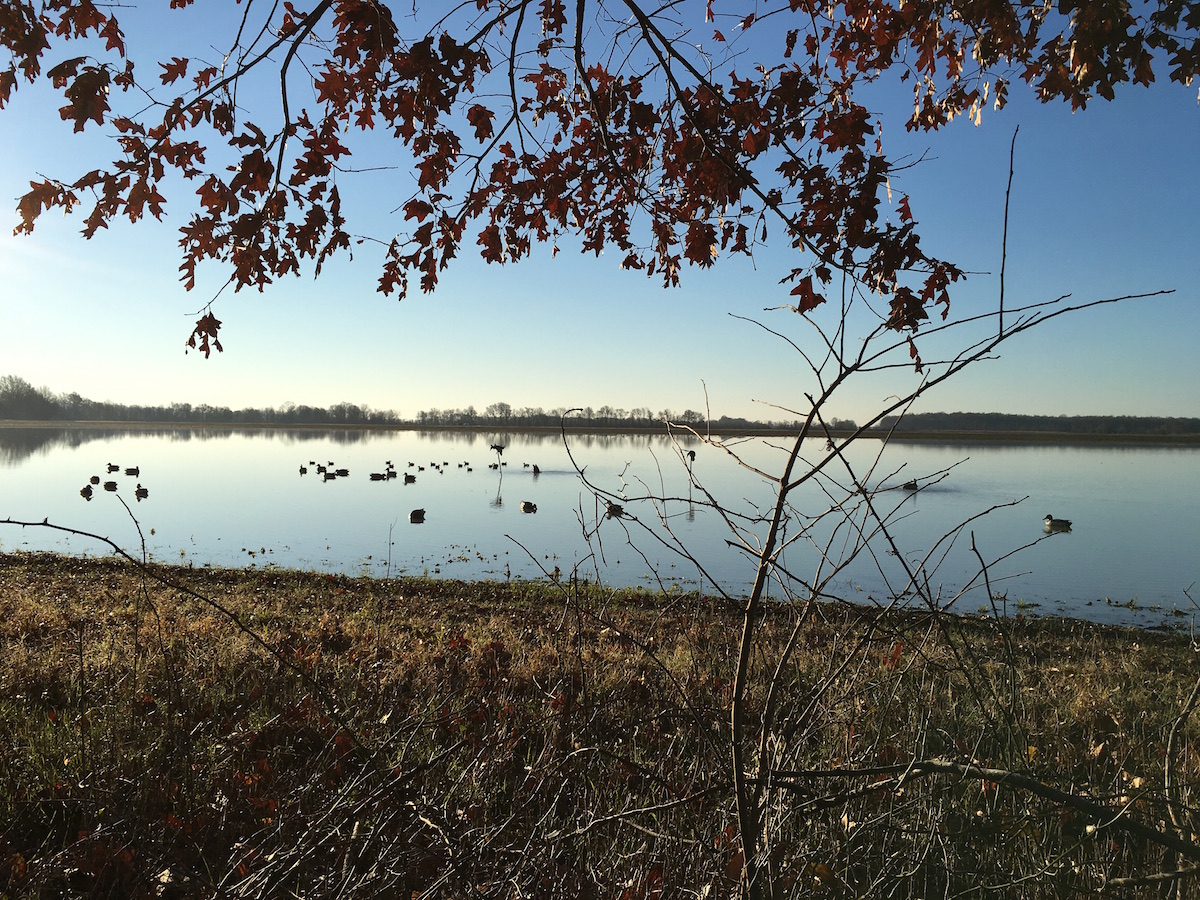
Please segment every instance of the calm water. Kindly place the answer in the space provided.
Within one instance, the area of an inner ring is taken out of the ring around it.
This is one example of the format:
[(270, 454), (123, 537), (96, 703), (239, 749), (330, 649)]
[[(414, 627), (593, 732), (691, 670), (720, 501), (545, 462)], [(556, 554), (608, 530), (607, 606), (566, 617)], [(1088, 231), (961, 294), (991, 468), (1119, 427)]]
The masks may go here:
[[(0, 429), (0, 517), (57, 524), (108, 536), (135, 555), (141, 552), (137, 528), (118, 498), (129, 503), (154, 560), (198, 565), (283, 566), (378, 576), (416, 574), (461, 578), (542, 578), (555, 568), (615, 585), (659, 583), (712, 592), (714, 582), (737, 595), (747, 591), (754, 571), (735, 539), (753, 541), (766, 530), (754, 515), (769, 509), (773, 494), (763, 476), (735, 464), (723, 449), (641, 436), (572, 436), (569, 454), (560, 436), (497, 433), (200, 431), (125, 432), (88, 429)], [(1190, 626), (1200, 573), (1200, 447), (895, 443), (876, 461), (880, 444), (863, 440), (848, 457), (876, 493), (876, 510), (892, 522), (899, 556), (879, 538), (828, 585), (832, 595), (879, 604), (904, 591), (908, 570), (923, 572), (932, 593), (958, 610), (973, 613), (988, 604), (970, 539), (988, 564), (993, 594), (1005, 597), (1007, 613), (1069, 614), (1106, 621)], [(799, 578), (812, 578), (822, 557), (846, 552), (848, 528), (832, 529), (844, 516), (822, 516), (836, 503), (861, 525), (863, 511), (847, 502), (845, 470), (829, 469), (827, 477), (797, 492), (789, 524), (790, 545), (781, 560)], [(92, 539), (0, 523), (0, 550), (49, 549), (79, 555), (103, 555), (107, 548)], [(775, 473), (782, 466), (781, 442), (750, 440), (734, 446), (754, 468)], [(737, 535), (705, 505), (704, 490), (689, 486), (683, 453), (696, 451), (692, 468), (700, 485), (736, 513)], [(595, 488), (615, 494), (631, 517), (610, 518), (575, 466)], [(1075, 521), (1073, 531), (1046, 537), (1041, 524), (1046, 512)], [(117, 496), (98, 487), (89, 503), (78, 494), (91, 475), (118, 482)], [(324, 482), (308, 463), (348, 468), (350, 476)], [(368, 479), (390, 460), (401, 477), (381, 482)], [(425, 524), (410, 524), (409, 512), (425, 508)], [(956, 525), (991, 508), (992, 512), (954, 533)], [(824, 446), (813, 442), (804, 455), (819, 459)], [(901, 486), (911, 478), (922, 486), (915, 495)], [(133, 492), (140, 482), (150, 493), (140, 503)], [(494, 442), (506, 444), (502, 458), (488, 448)], [(522, 502), (536, 503), (537, 514), (522, 513)], [(699, 565), (674, 550), (688, 549)]]

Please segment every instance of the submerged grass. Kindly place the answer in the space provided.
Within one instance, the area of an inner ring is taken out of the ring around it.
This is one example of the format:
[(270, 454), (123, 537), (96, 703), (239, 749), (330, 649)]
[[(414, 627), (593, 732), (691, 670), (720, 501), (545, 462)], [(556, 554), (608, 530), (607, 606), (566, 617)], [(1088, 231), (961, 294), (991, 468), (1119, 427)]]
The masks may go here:
[[(398, 896), (576, 897), (725, 896), (735, 892), (741, 864), (729, 766), (729, 703), (741, 614), (711, 598), (548, 584), (359, 579), (313, 573), (133, 567), (116, 561), (0, 555), (0, 896)], [(1191, 835), (1191, 793), (1200, 770), (1193, 723), (1183, 712), (1197, 674), (1194, 646), (1182, 635), (1131, 631), (1067, 620), (1020, 619), (1010, 622), (826, 606), (773, 610), (756, 643), (751, 717), (765, 714), (767, 685), (794, 626), (801, 634), (781, 673), (776, 724), (757, 751), (771, 778), (758, 784), (777, 895), (947, 896), (991, 887), (1002, 896), (1070, 896), (1106, 889), (1154, 894), (1138, 877), (1186, 864), (1153, 843), (1071, 807), (978, 775), (903, 771), (912, 761), (934, 759), (1019, 772), (1119, 810), (1163, 832)]]

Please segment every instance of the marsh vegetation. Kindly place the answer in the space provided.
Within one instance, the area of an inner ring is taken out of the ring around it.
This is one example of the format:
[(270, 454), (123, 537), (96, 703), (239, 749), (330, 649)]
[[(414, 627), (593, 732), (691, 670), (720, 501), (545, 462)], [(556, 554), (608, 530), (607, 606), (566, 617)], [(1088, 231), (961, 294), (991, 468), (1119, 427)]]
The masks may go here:
[[(730, 684), (741, 612), (714, 599), (545, 584), (359, 579), (310, 573), (161, 568), (47, 555), (0, 556), (0, 887), (10, 896), (322, 897), (351, 896), (607, 897), (726, 896), (736, 892), (743, 865), (728, 767)], [(1071, 620), (877, 612), (841, 603), (765, 609), (750, 665), (769, 670), (784, 658), (784, 672), (750, 678), (745, 714), (754, 721), (771, 703), (788, 759), (774, 759), (770, 785), (757, 783), (776, 896), (950, 896), (991, 892), (998, 896), (1158, 895), (1151, 872), (1195, 871), (1192, 794), (1200, 768), (1193, 720), (1195, 648), (1184, 635), (1118, 629)]]

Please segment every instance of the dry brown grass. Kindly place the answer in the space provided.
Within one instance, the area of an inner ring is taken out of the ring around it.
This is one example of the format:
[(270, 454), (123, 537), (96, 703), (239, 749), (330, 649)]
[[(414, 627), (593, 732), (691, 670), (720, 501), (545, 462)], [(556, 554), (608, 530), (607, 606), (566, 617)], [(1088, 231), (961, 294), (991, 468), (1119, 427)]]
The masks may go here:
[[(574, 590), (551, 585), (368, 580), (289, 572), (154, 569), (169, 585), (121, 563), (42, 556), (0, 556), (0, 823), (0, 892), (15, 896), (672, 896), (734, 892), (740, 863), (728, 771), (728, 706), (739, 615), (708, 598)], [(1169, 763), (1177, 781), (1175, 816), (1188, 823), (1199, 761), (1189, 718), (1168, 755), (1166, 741), (1198, 674), (1193, 649), (1186, 638), (1055, 620), (989, 621), (824, 606), (806, 619), (795, 656), (783, 670), (779, 722), (765, 749), (776, 778), (761, 794), (778, 895), (818, 892), (891, 896), (953, 895), (993, 883), (1002, 896), (1071, 896), (1179, 864), (1159, 847), (1059, 804), (985, 778), (931, 773), (899, 780), (893, 770), (915, 759), (937, 759), (1019, 772), (1118, 808), (1164, 832), (1175, 832), (1162, 784)], [(756, 648), (752, 706), (761, 715), (767, 680), (799, 611), (781, 607), (765, 625)]]

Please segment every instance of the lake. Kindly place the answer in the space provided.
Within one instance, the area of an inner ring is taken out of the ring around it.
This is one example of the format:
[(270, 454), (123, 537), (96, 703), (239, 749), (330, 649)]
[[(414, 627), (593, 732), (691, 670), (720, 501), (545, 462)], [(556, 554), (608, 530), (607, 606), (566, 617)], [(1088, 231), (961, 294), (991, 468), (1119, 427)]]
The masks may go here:
[[(140, 557), (139, 525), (148, 557), (159, 562), (258, 568), (278, 566), (381, 577), (408, 575), (478, 579), (575, 577), (620, 586), (653, 586), (741, 595), (749, 591), (754, 569), (739, 541), (752, 543), (766, 532), (758, 513), (769, 511), (774, 491), (760, 472), (779, 472), (789, 442), (782, 438), (730, 440), (720, 447), (647, 435), (572, 434), (567, 447), (558, 433), (307, 430), (0, 428), (0, 520), (44, 521), (107, 537)], [(966, 614), (990, 608), (975, 549), (986, 562), (996, 609), (1007, 614), (1058, 614), (1128, 624), (1190, 626), (1200, 571), (1200, 448), (1193, 446), (1021, 443), (860, 442), (847, 451), (847, 461), (873, 493), (874, 510), (890, 522), (894, 548), (877, 535), (824, 588), (831, 596), (874, 605), (908, 597), (909, 573), (917, 572), (939, 603)], [(866, 510), (850, 491), (849, 475), (835, 462), (793, 496), (781, 564), (800, 580), (814, 579), (856, 547)], [(51, 550), (74, 555), (105, 555), (109, 550), (98, 540), (41, 528), (1, 524), (0, 550)], [(1047, 513), (1073, 521), (1071, 531), (1046, 535), (1042, 520)], [(802, 448), (810, 462), (826, 457), (823, 441)], [(349, 475), (325, 481), (316, 466), (347, 469)], [(720, 500), (731, 513), (723, 518), (707, 505), (706, 494)], [(92, 476), (100, 478), (89, 502), (79, 494)], [(619, 517), (606, 514), (609, 500), (624, 507)], [(424, 523), (409, 522), (413, 509), (425, 509)], [(775, 583), (770, 594), (783, 600), (786, 588)]]

